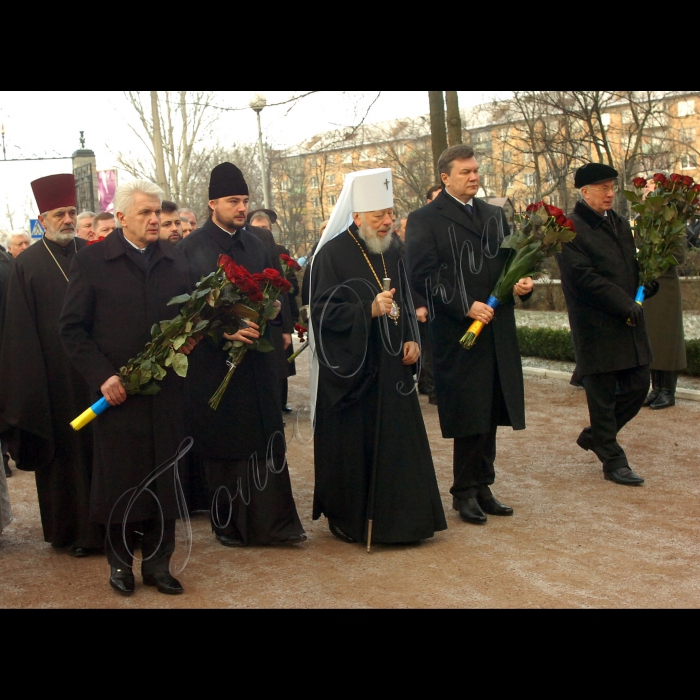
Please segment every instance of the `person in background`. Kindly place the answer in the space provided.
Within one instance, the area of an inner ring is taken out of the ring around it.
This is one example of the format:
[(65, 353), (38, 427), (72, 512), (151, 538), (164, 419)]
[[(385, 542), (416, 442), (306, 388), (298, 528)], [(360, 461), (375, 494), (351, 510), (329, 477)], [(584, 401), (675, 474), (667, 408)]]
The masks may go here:
[(115, 230), (116, 224), (115, 218), (113, 214), (109, 212), (103, 212), (95, 217), (93, 224), (94, 240), (97, 240), (105, 238)]
[(77, 215), (77, 236), (85, 240), (94, 240), (93, 221), (96, 216), (94, 212), (86, 210)]
[[(310, 302), (310, 270), (312, 261), (316, 250), (318, 246), (318, 240), (312, 248), (310, 253), (307, 257), (304, 264), (304, 272), (302, 280), (301, 297), (302, 303), (302, 307), (307, 307)], [(322, 237), (328, 222), (328, 218), (321, 223), (319, 230), (319, 242)]]
[(186, 238), (194, 230), (191, 223), (189, 218), (181, 214), (180, 213), (181, 227), (182, 225), (183, 238)]
[[(9, 281), (13, 258), (0, 245), (0, 309), (2, 309), (2, 304), (6, 288)], [(1, 458), (3, 463), (3, 472), (6, 477), (12, 477), (12, 472), (8, 462), (10, 458), (4, 441), (0, 439)], [(2, 530), (2, 511), (0, 510), (0, 533)], [(2, 486), (0, 483), (0, 501), (2, 500)], [(0, 509), (3, 508), (0, 502)]]
[(195, 214), (191, 209), (187, 208), (181, 208), (178, 213), (182, 216), (186, 216), (189, 222), (192, 227), (192, 231), (197, 230), (198, 226), (197, 218)]
[[(649, 341), (654, 359), (649, 364), (652, 388), (642, 404), (654, 410), (664, 409), (675, 405), (675, 395), (678, 373), (687, 367), (686, 348), (684, 333), (681, 291), (678, 268), (674, 265), (658, 278), (658, 293), (644, 302), (644, 313)], [(674, 251), (674, 256), (680, 265), (685, 261), (685, 240), (684, 244)], [(645, 191), (645, 196), (655, 189), (654, 179), (649, 179)]]
[(164, 200), (162, 203), (162, 209), (160, 229), (159, 235), (160, 239), (173, 245), (177, 245), (183, 238), (183, 233), (181, 223), (180, 215), (178, 211), (177, 206), (174, 202)]
[(24, 231), (15, 231), (10, 234), (10, 239), (8, 244), (7, 251), (13, 258), (16, 258), (31, 245), (31, 239), (28, 233)]
[(435, 199), (442, 190), (444, 186), (440, 185), (435, 185), (428, 190), (426, 194), (426, 203), (429, 203), (435, 200)]

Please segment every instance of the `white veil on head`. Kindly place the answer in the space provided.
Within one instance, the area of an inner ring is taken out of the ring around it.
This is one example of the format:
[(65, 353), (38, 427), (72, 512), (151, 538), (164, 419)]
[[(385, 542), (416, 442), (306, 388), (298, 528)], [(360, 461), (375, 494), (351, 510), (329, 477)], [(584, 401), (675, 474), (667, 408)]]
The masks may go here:
[[(327, 225), (315, 251), (308, 274), (313, 275), (313, 263), (321, 248), (329, 241), (346, 230), (353, 222), (352, 216), (354, 212), (376, 211), (393, 207), (393, 185), (391, 168), (376, 168), (349, 173), (345, 177), (341, 193), (331, 213)], [(318, 360), (315, 350), (315, 342), (312, 323), (310, 317), (308, 333), (310, 355), (310, 418), (313, 426), (315, 418), (316, 399), (318, 383)], [(312, 288), (313, 277), (310, 277), (308, 288)], [(308, 316), (311, 317), (311, 309)]]

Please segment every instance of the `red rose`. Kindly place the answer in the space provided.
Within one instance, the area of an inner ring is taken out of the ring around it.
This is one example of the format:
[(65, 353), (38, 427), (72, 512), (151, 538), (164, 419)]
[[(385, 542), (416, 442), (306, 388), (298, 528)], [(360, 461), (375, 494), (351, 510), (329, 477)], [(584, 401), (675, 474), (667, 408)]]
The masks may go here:
[(286, 254), (280, 254), (280, 258), (287, 267), (293, 270), (301, 270), (301, 266), (297, 263), (298, 262)]
[(572, 221), (571, 220), (567, 218), (565, 221), (562, 225), (563, 228), (566, 228), (572, 230), (570, 231), (575, 231), (574, 225)]
[(682, 176), (681, 179), (682, 184), (686, 187), (691, 187), (694, 185), (694, 181), (692, 177), (688, 176)]
[(633, 184), (636, 188), (640, 188), (641, 189), (645, 187), (646, 187), (647, 182), (646, 178), (641, 177), (637, 177), (633, 179)]
[(91, 245), (102, 241), (106, 238), (104, 236), (100, 236), (99, 238), (89, 241), (87, 241), (87, 245)]
[(300, 324), (295, 324), (295, 331), (299, 332), (300, 333), (305, 333), (307, 332), (307, 328)]
[(542, 201), (538, 202), (532, 203), (526, 207), (526, 212), (530, 213), (535, 212), (546, 204)]
[(663, 186), (665, 186), (666, 185), (668, 181), (666, 177), (663, 173), (657, 173), (653, 175), (653, 180)]
[(544, 204), (544, 207), (548, 214), (556, 219), (563, 214), (562, 210), (552, 205)]
[(670, 177), (670, 182), (673, 183), (679, 182), (682, 178), (681, 174), (673, 173)]
[(559, 226), (564, 227), (566, 222), (568, 220), (563, 212), (561, 212), (559, 216), (556, 217), (555, 221)]

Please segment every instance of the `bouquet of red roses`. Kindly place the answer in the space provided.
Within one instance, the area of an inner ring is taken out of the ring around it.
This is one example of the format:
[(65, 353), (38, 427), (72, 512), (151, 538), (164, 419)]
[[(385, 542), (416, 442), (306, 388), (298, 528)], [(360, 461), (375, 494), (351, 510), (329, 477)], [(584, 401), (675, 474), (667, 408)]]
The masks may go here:
[(261, 273), (250, 274), (244, 267), (239, 265), (228, 256), (223, 255), (219, 256), (219, 266), (224, 272), (234, 293), (241, 297), (234, 308), (238, 317), (251, 320), (259, 326), (260, 337), (254, 340), (251, 345), (238, 340), (228, 342), (222, 347), (230, 352), (228, 362), (229, 369), (221, 384), (209, 401), (210, 408), (216, 410), (227, 388), (233, 374), (248, 350), (252, 349), (261, 352), (269, 352), (274, 348), (269, 341), (263, 337), (267, 321), (276, 317), (279, 311), (276, 301), (281, 293), (286, 293), (291, 289), (291, 285), (275, 268), (267, 268)]
[[(561, 251), (563, 243), (571, 240), (576, 236), (573, 224), (565, 215), (561, 209), (540, 201), (529, 205), (526, 209), (526, 215), (518, 215), (514, 216), (517, 226), (516, 231), (505, 238), (501, 244), (501, 248), (510, 249), (510, 255), (489, 298), (486, 303), (494, 309), (512, 295), (513, 286), (524, 277), (539, 277), (542, 273), (542, 265), (545, 259)], [(465, 350), (471, 348), (474, 344), (484, 325), (481, 321), (474, 321), (460, 341)]]
[(696, 216), (700, 207), (700, 184), (696, 184), (691, 176), (684, 176), (675, 173), (667, 178), (662, 172), (653, 175), (654, 189), (644, 197), (644, 191), (647, 186), (647, 179), (643, 177), (633, 178), (633, 184), (637, 191), (624, 191), (624, 196), (632, 203), (631, 207), (638, 215), (634, 223), (640, 279), (635, 301), (641, 306), (644, 300), (644, 285), (650, 284), (671, 267), (680, 264), (674, 253), (685, 246), (686, 230), (687, 222)]

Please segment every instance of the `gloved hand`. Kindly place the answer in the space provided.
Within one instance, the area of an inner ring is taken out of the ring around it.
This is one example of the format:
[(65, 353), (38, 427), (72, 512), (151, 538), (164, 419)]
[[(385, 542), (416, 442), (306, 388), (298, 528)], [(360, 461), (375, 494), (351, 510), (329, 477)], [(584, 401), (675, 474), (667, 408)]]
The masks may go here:
[(653, 281), (644, 285), (644, 294), (645, 300), (650, 298), (654, 296), (658, 292), (659, 288), (659, 284), (657, 280), (653, 280)]
[(630, 311), (629, 316), (627, 320), (628, 325), (635, 326), (642, 320), (643, 316), (643, 310), (641, 305), (634, 303)]

